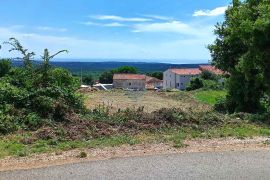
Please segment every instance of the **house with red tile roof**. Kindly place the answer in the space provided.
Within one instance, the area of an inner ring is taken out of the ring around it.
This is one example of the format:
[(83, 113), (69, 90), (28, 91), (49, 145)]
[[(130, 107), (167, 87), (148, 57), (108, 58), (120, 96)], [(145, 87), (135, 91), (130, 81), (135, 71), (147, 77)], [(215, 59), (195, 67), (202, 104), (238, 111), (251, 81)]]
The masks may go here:
[(201, 74), (201, 70), (198, 68), (185, 68), (181, 69), (170, 69), (166, 70), (163, 74), (163, 89), (174, 89), (185, 90), (187, 86), (190, 82), (192, 78), (197, 77)]
[(212, 73), (217, 75), (221, 75), (225, 74), (225, 72), (211, 65), (200, 65), (199, 68), (201, 71), (208, 71)]
[(140, 90), (144, 90), (146, 85), (146, 77), (145, 75), (137, 74), (114, 74), (113, 79), (113, 87), (116, 88), (127, 89)]
[(217, 75), (221, 75), (225, 73), (222, 70), (218, 69), (213, 66), (209, 65), (200, 65), (199, 68), (190, 68), (174, 69), (170, 69), (166, 70), (163, 74), (163, 89), (174, 89), (185, 90), (187, 86), (190, 82), (192, 78), (199, 77), (203, 70), (204, 71), (208, 71), (213, 73)]
[(163, 86), (163, 81), (157, 78), (149, 76), (146, 76), (146, 89), (151, 90), (155, 89), (156, 88), (161, 89)]

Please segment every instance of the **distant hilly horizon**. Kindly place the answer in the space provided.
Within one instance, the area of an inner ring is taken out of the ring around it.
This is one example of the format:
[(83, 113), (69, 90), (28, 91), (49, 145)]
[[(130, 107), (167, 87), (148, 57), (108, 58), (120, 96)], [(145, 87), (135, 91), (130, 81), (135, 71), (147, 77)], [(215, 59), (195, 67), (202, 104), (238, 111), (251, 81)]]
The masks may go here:
[(61, 58), (57, 58), (52, 61), (54, 62), (119, 62), (138, 63), (154, 63), (173, 64), (205, 64), (209, 62), (207, 59), (145, 59), (127, 58), (117, 58), (119, 59), (114, 58), (110, 59), (96, 58), (65, 58), (67, 59)]
[[(157, 72), (162, 72), (170, 68), (195, 68), (199, 67), (199, 65), (207, 64), (209, 63), (204, 63), (176, 64), (172, 63), (156, 62), (123, 62), (111, 60), (105, 61), (95, 61), (97, 62), (91, 61), (70, 61), (70, 58), (68, 61), (61, 60), (61, 61), (57, 60), (51, 61), (51, 64), (55, 67), (60, 67), (68, 69), (70, 71), (74, 74), (80, 74), (81, 72), (84, 74), (99, 74), (103, 72), (123, 66), (130, 66), (134, 67), (138, 69), (140, 73)], [(19, 66), (22, 65), (22, 61), (14, 60), (12, 61), (15, 66)], [(42, 61), (36, 60), (34, 61), (38, 64)]]

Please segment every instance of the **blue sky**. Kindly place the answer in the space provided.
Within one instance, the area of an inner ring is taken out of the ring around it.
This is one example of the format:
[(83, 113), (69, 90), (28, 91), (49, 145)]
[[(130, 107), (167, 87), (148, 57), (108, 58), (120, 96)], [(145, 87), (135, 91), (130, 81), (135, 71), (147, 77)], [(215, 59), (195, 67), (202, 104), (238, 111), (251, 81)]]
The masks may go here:
[[(52, 52), (62, 49), (69, 49), (69, 55), (61, 55), (61, 58), (80, 58), (125, 59), (145, 59), (166, 62), (188, 63), (199, 62), (207, 62), (210, 58), (209, 52), (205, 47), (214, 40), (213, 30), (216, 23), (223, 21), (225, 8), (230, 4), (230, 0), (221, 0), (217, 1), (209, 0), (198, 1), (190, 0), (75, 0), (10, 0), (6, 1), (0, 1), (0, 10), (1, 14), (0, 23), (0, 41), (4, 41), (11, 37), (16, 37), (28, 48), (40, 55), (43, 48), (48, 48)], [(0, 52), (0, 57), (8, 57), (15, 56), (15, 54), (11, 54), (6, 51), (8, 47), (4, 47)]]

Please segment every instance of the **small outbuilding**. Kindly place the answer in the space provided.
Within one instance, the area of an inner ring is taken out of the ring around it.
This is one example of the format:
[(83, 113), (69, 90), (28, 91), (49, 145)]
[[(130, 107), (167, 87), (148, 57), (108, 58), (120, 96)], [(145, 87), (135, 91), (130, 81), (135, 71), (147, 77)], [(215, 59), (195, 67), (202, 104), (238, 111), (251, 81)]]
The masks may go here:
[(113, 79), (113, 87), (116, 88), (128, 89), (135, 90), (144, 90), (146, 85), (146, 77), (145, 75), (137, 74), (114, 74)]
[(146, 76), (146, 89), (150, 89), (148, 90), (155, 89), (162, 89), (163, 85), (163, 81), (154, 77)]

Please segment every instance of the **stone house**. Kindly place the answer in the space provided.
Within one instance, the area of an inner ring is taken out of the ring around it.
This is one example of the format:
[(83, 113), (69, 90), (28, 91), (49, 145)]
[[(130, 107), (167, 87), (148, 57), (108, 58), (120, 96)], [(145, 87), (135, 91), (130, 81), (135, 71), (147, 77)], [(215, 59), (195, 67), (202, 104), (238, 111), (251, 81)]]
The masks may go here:
[(126, 89), (139, 90), (144, 90), (146, 85), (146, 77), (145, 75), (135, 74), (114, 74), (113, 79), (113, 87), (116, 88)]
[(148, 76), (146, 76), (146, 89), (154, 89), (156, 88), (161, 89), (163, 86), (163, 81), (154, 77)]

